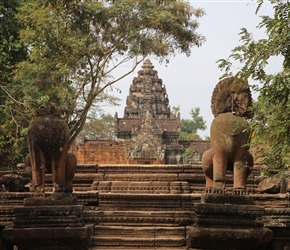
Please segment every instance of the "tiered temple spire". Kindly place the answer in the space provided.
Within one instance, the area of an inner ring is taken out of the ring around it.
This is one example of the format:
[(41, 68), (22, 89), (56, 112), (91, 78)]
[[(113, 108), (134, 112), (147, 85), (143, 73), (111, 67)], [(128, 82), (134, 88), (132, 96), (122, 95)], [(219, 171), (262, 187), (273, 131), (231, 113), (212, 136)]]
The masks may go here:
[(159, 78), (157, 70), (154, 70), (154, 67), (149, 59), (145, 59), (142, 69), (138, 71), (138, 76), (134, 78), (132, 83), (130, 87), (130, 92), (127, 101), (124, 113), (124, 118), (140, 118), (144, 115), (149, 111), (154, 118), (170, 118), (170, 113), (169, 100), (167, 95), (165, 86), (163, 84), (162, 79)]

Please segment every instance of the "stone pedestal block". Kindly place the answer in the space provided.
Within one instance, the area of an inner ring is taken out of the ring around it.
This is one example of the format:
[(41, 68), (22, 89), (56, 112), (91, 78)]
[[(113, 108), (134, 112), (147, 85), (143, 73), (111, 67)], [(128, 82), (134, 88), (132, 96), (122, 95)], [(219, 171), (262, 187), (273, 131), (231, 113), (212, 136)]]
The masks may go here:
[[(79, 205), (75, 205), (61, 204), (61, 199), (48, 198), (42, 197), (33, 197), (33, 198), (25, 201), (23, 207), (15, 207), (13, 211), (15, 216), (13, 226), (7, 227), (3, 230), (4, 237), (10, 242), (17, 246), (19, 250), (66, 250), (70, 249), (75, 250), (84, 250), (88, 248), (91, 231), (91, 227), (83, 225), (83, 206)], [(70, 203), (69, 198), (66, 198), (64, 203)]]
[(268, 244), (273, 236), (273, 232), (267, 228), (263, 228), (262, 216), (264, 212), (264, 208), (260, 206), (254, 205), (250, 197), (244, 196), (224, 194), (204, 194), (201, 199), (204, 203), (194, 204), (194, 211), (196, 215), (194, 226), (187, 228), (187, 247), (195, 249), (258, 249)]
[(198, 228), (192, 227), (187, 230), (187, 246), (194, 249), (242, 249), (240, 250), (249, 249), (262, 249), (261, 247), (265, 246), (271, 240), (272, 236), (271, 230), (267, 229), (258, 229), (260, 230), (252, 229), (244, 229), (222, 228)]
[(89, 244), (88, 240), (91, 233), (91, 228), (88, 226), (81, 227), (48, 227), (26, 228), (18, 228), (8, 227), (4, 229), (3, 233), (4, 237), (17, 246), (19, 250), (78, 250), (83, 250), (88, 249)]

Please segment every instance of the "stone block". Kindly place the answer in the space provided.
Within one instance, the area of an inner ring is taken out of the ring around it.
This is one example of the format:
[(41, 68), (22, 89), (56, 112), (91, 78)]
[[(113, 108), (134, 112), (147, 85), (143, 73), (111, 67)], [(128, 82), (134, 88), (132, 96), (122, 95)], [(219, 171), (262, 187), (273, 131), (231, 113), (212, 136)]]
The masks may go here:
[(86, 226), (82, 227), (71, 227), (55, 228), (51, 227), (33, 228), (16, 228), (8, 227), (3, 230), (4, 237), (15, 245), (19, 247), (19, 249), (32, 250), (86, 250), (90, 244), (90, 237), (92, 230), (90, 226)]
[(111, 188), (111, 192), (114, 193), (127, 193), (130, 182), (128, 181), (112, 181)]
[(153, 188), (154, 188), (151, 182), (130, 182), (128, 188), (127, 192), (130, 193), (134, 194), (135, 193), (153, 193)]
[(98, 189), (97, 189), (99, 193), (106, 193), (111, 192), (111, 190), (112, 182), (110, 181), (101, 181), (100, 183), (99, 181)]
[(165, 194), (170, 193), (170, 183), (167, 181), (159, 181), (157, 182), (153, 182), (153, 193), (158, 194), (162, 193)]
[(245, 228), (220, 228), (222, 227), (213, 228), (187, 227), (187, 231), (186, 242), (187, 247), (195, 249), (215, 249), (217, 245), (219, 249), (263, 249), (263, 247), (269, 243), (272, 238), (272, 231), (268, 229), (264, 228), (257, 229)]

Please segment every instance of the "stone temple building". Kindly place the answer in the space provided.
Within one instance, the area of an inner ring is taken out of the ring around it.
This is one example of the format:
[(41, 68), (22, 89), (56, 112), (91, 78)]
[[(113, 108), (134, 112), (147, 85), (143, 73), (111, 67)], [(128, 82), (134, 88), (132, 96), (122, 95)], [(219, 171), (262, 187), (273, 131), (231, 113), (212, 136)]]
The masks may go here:
[(167, 92), (162, 80), (158, 77), (158, 73), (148, 58), (144, 63), (141, 70), (138, 71), (138, 76), (133, 79), (127, 100), (123, 118), (118, 118), (117, 113), (115, 117), (115, 131), (118, 140), (130, 140), (131, 144), (127, 151), (127, 157), (134, 163), (151, 164), (155, 162), (164, 163), (181, 163), (182, 159), (182, 146), (178, 144), (178, 140), (180, 129), (180, 118), (179, 114), (176, 116), (171, 114)]
[[(180, 127), (180, 115), (171, 113), (167, 91), (162, 79), (159, 78), (157, 72), (149, 59), (146, 59), (143, 64), (142, 69), (138, 71), (138, 75), (133, 80), (130, 86), (123, 117), (119, 118), (116, 112), (115, 119), (114, 129), (117, 139), (116, 141), (103, 141), (97, 140), (91, 141), (87, 141), (82, 145), (77, 146), (71, 149), (77, 156), (79, 162), (83, 164), (93, 164), (97, 163), (102, 164), (183, 164), (183, 154), (184, 150), (190, 143), (183, 143), (179, 141)], [(197, 150), (197, 154), (201, 156), (202, 152), (210, 146), (208, 142), (201, 142), (197, 144), (206, 144), (201, 146), (201, 150)]]

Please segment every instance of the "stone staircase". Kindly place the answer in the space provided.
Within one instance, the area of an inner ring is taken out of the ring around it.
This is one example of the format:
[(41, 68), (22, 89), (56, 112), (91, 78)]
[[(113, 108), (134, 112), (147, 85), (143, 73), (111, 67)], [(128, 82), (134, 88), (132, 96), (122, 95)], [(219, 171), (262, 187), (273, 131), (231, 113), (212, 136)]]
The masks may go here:
[[(138, 165), (132, 164), (128, 165), (117, 164), (119, 165), (107, 164), (98, 165), (96, 164), (83, 164), (77, 166), (76, 173), (74, 179), (74, 191), (81, 192), (97, 190), (101, 193), (175, 193), (200, 193), (204, 191), (205, 183), (205, 179), (201, 165), (182, 164), (178, 165)], [(258, 183), (261, 169), (265, 166), (255, 165), (247, 181), (247, 189), (254, 194)], [(52, 191), (51, 182), (52, 184), (52, 178), (51, 174), (46, 174), (46, 191), (48, 192)], [(226, 185), (230, 191), (233, 181), (232, 173), (228, 173)], [(24, 166), (19, 164), (18, 174), (25, 175), (24, 170)]]
[[(144, 249), (154, 249), (167, 250), (187, 249), (186, 238), (187, 228), (194, 224), (195, 215), (193, 211), (193, 203), (200, 203), (200, 194), (204, 190), (205, 184), (204, 175), (200, 165), (101, 165), (97, 166), (85, 166), (86, 170), (91, 169), (90, 174), (82, 172), (82, 166), (79, 166), (76, 176), (76, 181), (74, 186), (76, 190), (93, 189), (98, 191), (98, 206), (85, 206), (84, 221), (93, 226), (93, 232), (91, 240), (91, 250)], [(257, 168), (252, 174), (248, 180), (248, 185), (250, 190), (255, 189), (255, 177), (259, 172)], [(84, 183), (89, 184), (89, 177), (91, 181), (91, 186), (78, 186), (78, 183)], [(232, 178), (229, 174), (228, 179), (229, 190), (232, 183)]]
[[(179, 249), (186, 249), (186, 226), (191, 225), (195, 216), (191, 209), (193, 200), (199, 201), (200, 197), (199, 193), (194, 195), (190, 193), (188, 182), (184, 180), (185, 175), (184, 166), (172, 165), (137, 165), (133, 166), (129, 165), (120, 165), (116, 166), (108, 165), (97, 166), (97, 173), (91, 187), (98, 191), (98, 195), (99, 207), (86, 207), (84, 217), (84, 221), (94, 224), (92, 240), (90, 249), (166, 249), (170, 250)], [(76, 175), (84, 179), (81, 173)]]
[(173, 212), (168, 210), (158, 211), (123, 211), (90, 211), (86, 210), (84, 221), (88, 218), (91, 223), (95, 223), (91, 249), (113, 249), (122, 247), (125, 248), (132, 248), (137, 249), (147, 247), (153, 249), (163, 247), (179, 249), (183, 249), (185, 245), (186, 224), (187, 225), (192, 223), (193, 213), (183, 211)]
[[(120, 249), (143, 250), (151, 249), (168, 250), (187, 249), (187, 229), (195, 223), (195, 215), (192, 208), (194, 203), (199, 203), (201, 194), (204, 190), (205, 184), (204, 174), (200, 165), (79, 165), (74, 180), (74, 191), (80, 204), (84, 205), (83, 222), (92, 227), (92, 235), (90, 241), (90, 250), (116, 250)], [(3, 215), (2, 226), (9, 224), (13, 218), (11, 211), (12, 207), (21, 205), (24, 198), (29, 197), (31, 193), (1, 193), (0, 203), (3, 207)], [(247, 180), (248, 190), (254, 195), (261, 167), (256, 166)], [(227, 175), (227, 188), (231, 192), (232, 180), (232, 174)], [(51, 175), (47, 175), (47, 192), (51, 191)], [(289, 200), (282, 197), (281, 202), (282, 206)], [(4, 218), (5, 213), (10, 216), (7, 224)], [(261, 205), (266, 201), (259, 199)]]
[[(97, 190), (101, 193), (152, 193), (163, 193), (200, 193), (204, 191), (205, 183), (204, 174), (200, 165), (79, 165), (74, 179), (74, 191), (80, 191)], [(247, 180), (247, 188), (250, 192), (254, 193), (257, 186), (261, 168), (264, 167), (259, 165), (254, 167), (250, 175)], [(232, 173), (227, 173), (227, 189), (231, 190), (233, 180)], [(51, 177), (48, 176), (48, 181), (51, 182)]]

